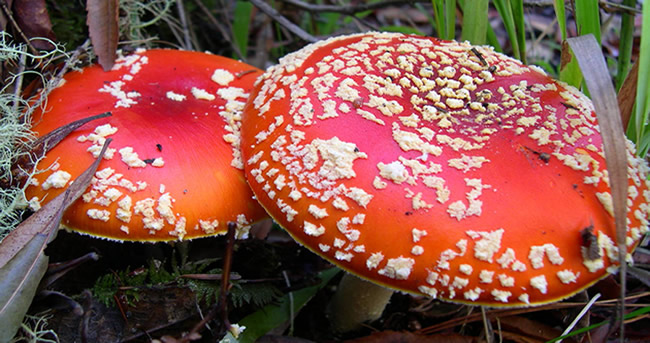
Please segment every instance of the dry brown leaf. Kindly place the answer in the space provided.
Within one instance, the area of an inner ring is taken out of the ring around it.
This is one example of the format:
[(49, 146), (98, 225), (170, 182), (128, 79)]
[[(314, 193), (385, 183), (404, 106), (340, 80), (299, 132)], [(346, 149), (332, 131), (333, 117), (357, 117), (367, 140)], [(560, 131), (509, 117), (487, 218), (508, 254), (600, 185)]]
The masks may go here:
[(637, 61), (630, 70), (623, 83), (619, 91), (618, 96), (618, 104), (620, 109), (622, 122), (625, 130), (627, 128), (628, 124), (631, 117), (634, 106), (636, 102), (636, 98), (638, 74), (638, 70), (639, 66)]
[[(616, 230), (616, 237), (619, 255), (621, 286), (624, 293), (625, 287), (626, 264), (625, 259), (627, 251), (626, 238), (627, 225), (626, 220), (627, 205), (628, 169), (626, 141), (615, 91), (609, 75), (607, 66), (600, 46), (592, 34), (568, 39), (569, 44), (583, 73), (585, 83), (591, 94), (601, 133), (609, 177)], [(624, 302), (624, 294), (621, 294), (621, 301)], [(621, 309), (620, 317), (625, 310)], [(623, 327), (621, 323), (621, 333), (623, 333)]]
[(92, 179), (110, 141), (108, 138), (97, 160), (83, 173), (76, 180), (66, 191), (50, 201), (11, 232), (0, 244), (0, 299), (0, 342), (9, 342), (20, 326), (23, 318), (36, 292), (39, 283), (47, 268), (47, 258), (44, 254), (44, 249), (54, 236), (58, 229), (61, 218), (66, 208), (82, 195)]
[(28, 175), (25, 171), (32, 170), (34, 166), (35, 161), (37, 161), (73, 131), (90, 121), (106, 117), (111, 115), (111, 112), (106, 112), (101, 114), (100, 114), (75, 121), (60, 127), (53, 131), (46, 134), (35, 141), (31, 146), (31, 151), (27, 154), (22, 155), (13, 165), (12, 170), (13, 180), (14, 184), (6, 184), (0, 180), (0, 187), (8, 187), (25, 182)]
[[(13, 15), (18, 25), (28, 38), (42, 37), (54, 41), (56, 40), (49, 14), (47, 9), (45, 0), (22, 0), (14, 2), (13, 7)], [(38, 39), (30, 42), (37, 49), (49, 50), (54, 49), (54, 45), (46, 40)]]
[[(58, 216), (58, 210), (63, 206), (66, 208), (82, 195), (89, 184), (108, 144), (111, 139), (107, 139), (106, 143), (100, 154), (100, 157), (83, 173), (72, 183), (68, 190), (52, 200), (45, 205), (38, 211), (28, 218), (15, 229), (7, 235), (0, 245), (0, 269), (6, 264), (35, 236), (39, 234), (49, 234), (49, 230), (45, 226)], [(68, 198), (64, 196), (69, 193)]]
[(98, 62), (106, 72), (111, 69), (115, 61), (118, 41), (118, 22), (119, 0), (87, 0), (87, 23), (91, 40), (95, 53), (98, 57)]

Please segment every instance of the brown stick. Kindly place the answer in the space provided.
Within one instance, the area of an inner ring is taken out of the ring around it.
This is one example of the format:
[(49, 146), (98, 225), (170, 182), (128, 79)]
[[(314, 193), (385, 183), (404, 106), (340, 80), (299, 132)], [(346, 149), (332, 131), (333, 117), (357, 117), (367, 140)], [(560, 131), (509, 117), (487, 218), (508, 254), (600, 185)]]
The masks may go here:
[(305, 31), (295, 24), (290, 21), (285, 17), (281, 15), (278, 11), (262, 0), (250, 0), (256, 7), (266, 14), (272, 18), (281, 25), (300, 38), (305, 41), (311, 43), (316, 42), (318, 39)]
[(204, 318), (192, 328), (192, 330), (182, 337), (180, 341), (182, 343), (187, 343), (200, 337), (199, 332), (203, 330), (207, 324), (219, 314), (226, 330), (230, 329), (230, 323), (228, 319), (228, 311), (227, 304), (230, 281), (229, 275), (230, 275), (235, 238), (237, 224), (229, 221), (227, 235), (226, 234), (227, 244), (224, 259), (224, 263), (223, 267), (221, 289), (218, 302)]

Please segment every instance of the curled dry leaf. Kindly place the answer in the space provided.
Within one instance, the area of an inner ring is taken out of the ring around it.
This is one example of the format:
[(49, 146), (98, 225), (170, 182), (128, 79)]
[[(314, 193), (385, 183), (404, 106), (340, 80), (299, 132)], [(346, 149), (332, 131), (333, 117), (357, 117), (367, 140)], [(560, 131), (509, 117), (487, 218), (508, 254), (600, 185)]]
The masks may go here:
[(93, 47), (95, 52), (98, 57), (98, 62), (106, 72), (111, 69), (117, 56), (118, 32), (118, 22), (119, 0), (87, 0), (87, 23)]
[[(40, 37), (49, 39), (53, 41), (56, 40), (49, 14), (47, 8), (45, 0), (23, 0), (14, 2), (13, 9), (13, 15), (18, 25), (28, 38)], [(51, 50), (55, 46), (50, 42), (43, 39), (37, 39), (30, 42), (36, 49)]]
[(97, 168), (110, 141), (107, 140), (97, 160), (64, 192), (48, 203), (22, 223), (5, 238), (0, 245), (0, 288), (4, 291), (0, 292), (0, 342), (8, 342), (14, 336), (21, 324), (22, 320), (30, 305), (39, 284), (47, 268), (48, 258), (42, 253), (57, 231), (61, 217), (66, 208), (76, 200), (87, 188)]
[[(23, 184), (23, 183), (29, 175), (24, 171), (32, 170), (34, 166), (34, 162), (39, 160), (39, 158), (43, 156), (51, 149), (72, 132), (90, 121), (111, 116), (111, 112), (105, 112), (100, 114), (81, 119), (62, 126), (37, 139), (31, 146), (31, 151), (27, 154), (21, 156), (16, 162), (12, 168), (12, 174), (14, 177), (12, 181), (15, 184)], [(4, 180), (0, 180), (0, 187), (9, 187), (9, 184), (5, 184)]]
[(621, 114), (624, 129), (627, 129), (634, 107), (636, 101), (636, 97), (638, 76), (639, 62), (638, 64), (638, 60), (632, 67), (630, 71), (624, 81), (619, 91), (618, 96), (618, 104)]

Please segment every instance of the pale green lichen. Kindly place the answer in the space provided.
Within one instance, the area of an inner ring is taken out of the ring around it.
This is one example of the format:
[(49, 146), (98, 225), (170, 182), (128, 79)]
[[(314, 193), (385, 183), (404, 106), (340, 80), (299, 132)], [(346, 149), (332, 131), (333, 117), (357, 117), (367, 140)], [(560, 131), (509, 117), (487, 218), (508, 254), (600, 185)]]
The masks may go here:
[[(120, 0), (120, 5), (121, 13), (126, 14), (119, 17), (120, 36), (137, 45), (145, 46), (149, 47), (150, 43), (158, 38), (151, 36), (151, 32), (147, 32), (146, 29), (151, 26), (158, 25), (160, 21), (166, 22), (171, 28), (181, 26), (177, 18), (172, 17), (172, 5), (177, 2), (174, 0), (158, 0), (148, 1)], [(147, 20), (142, 20), (147, 17)]]
[[(24, 213), (27, 207), (24, 190), (28, 182), (20, 184), (16, 182), (13, 168), (17, 160), (25, 156), (29, 157), (30, 144), (36, 139), (30, 130), (31, 122), (31, 115), (36, 108), (45, 104), (44, 100), (30, 102), (23, 98), (22, 85), (26, 75), (35, 75), (43, 81), (44, 86), (41, 94), (46, 94), (60, 82), (60, 78), (43, 75), (40, 71), (46, 68), (57, 60), (62, 58), (66, 60), (65, 69), (70, 69), (76, 62), (70, 62), (70, 57), (61, 46), (51, 42), (56, 48), (52, 50), (34, 53), (24, 44), (20, 44), (13, 41), (10, 35), (5, 32), (0, 32), (0, 61), (7, 65), (16, 66), (15, 71), (6, 79), (2, 81), (3, 86), (0, 90), (0, 179), (5, 187), (0, 187), (0, 241), (22, 221)], [(28, 175), (27, 182), (36, 172), (31, 170), (23, 170), (24, 174)]]
[(25, 342), (26, 343), (58, 343), (59, 339), (54, 330), (47, 328), (48, 324), (48, 320), (52, 318), (52, 315), (46, 312), (34, 315), (26, 315), (19, 331), (17, 335), (12, 339), (11, 343)]

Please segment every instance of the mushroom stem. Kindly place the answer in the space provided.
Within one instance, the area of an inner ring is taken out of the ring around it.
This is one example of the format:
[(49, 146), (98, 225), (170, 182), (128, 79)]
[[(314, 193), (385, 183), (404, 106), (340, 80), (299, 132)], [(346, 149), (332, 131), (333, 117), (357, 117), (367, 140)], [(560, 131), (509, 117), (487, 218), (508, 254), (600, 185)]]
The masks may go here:
[(377, 320), (382, 314), (394, 291), (384, 287), (357, 277), (350, 273), (346, 273), (339, 284), (337, 291), (331, 300), (328, 309), (328, 314), (331, 324), (333, 330), (337, 332), (347, 332), (359, 329), (363, 323)]

